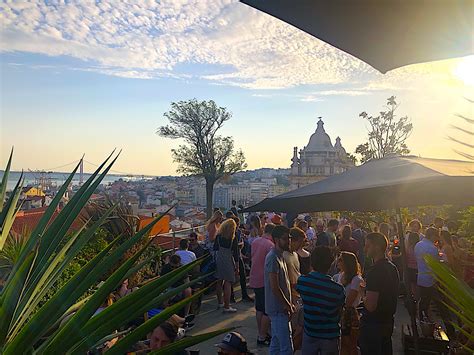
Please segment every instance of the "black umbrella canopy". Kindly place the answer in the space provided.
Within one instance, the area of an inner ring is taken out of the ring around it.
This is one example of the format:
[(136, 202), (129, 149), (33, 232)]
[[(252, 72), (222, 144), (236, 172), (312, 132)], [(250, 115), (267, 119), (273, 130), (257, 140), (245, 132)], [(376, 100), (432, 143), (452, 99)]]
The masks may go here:
[(457, 204), (464, 205), (474, 204), (474, 162), (423, 158), (412, 156), (392, 156), (386, 158), (373, 160), (340, 174), (331, 176), (323, 180), (263, 201), (246, 209), (247, 212), (258, 211), (292, 212), (343, 211), (373, 211), (403, 207), (411, 207), (423, 205)]
[(284, 21), (362, 60), (383, 73), (406, 65), (465, 56), (474, 53), (473, 33), (474, 29), (474, 0), (468, 0), (269, 0), (240, 0), (244, 3)]

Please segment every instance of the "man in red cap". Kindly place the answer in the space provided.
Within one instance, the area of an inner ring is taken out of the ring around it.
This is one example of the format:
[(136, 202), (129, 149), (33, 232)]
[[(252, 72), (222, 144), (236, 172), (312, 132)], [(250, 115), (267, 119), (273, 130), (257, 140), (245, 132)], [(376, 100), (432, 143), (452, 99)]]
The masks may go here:
[(278, 214), (273, 214), (275, 215), (271, 218), (271, 222), (275, 225), (281, 225), (282, 223), (282, 217)]

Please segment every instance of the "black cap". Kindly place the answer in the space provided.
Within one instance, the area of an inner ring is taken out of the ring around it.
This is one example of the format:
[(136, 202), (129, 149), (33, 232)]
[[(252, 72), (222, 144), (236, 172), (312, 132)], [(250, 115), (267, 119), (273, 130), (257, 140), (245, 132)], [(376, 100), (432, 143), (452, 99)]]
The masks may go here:
[(227, 334), (226, 334), (220, 343), (215, 345), (217, 347), (228, 350), (233, 351), (237, 351), (242, 353), (246, 353), (248, 352), (247, 343), (245, 339), (240, 333), (236, 332), (231, 332)]

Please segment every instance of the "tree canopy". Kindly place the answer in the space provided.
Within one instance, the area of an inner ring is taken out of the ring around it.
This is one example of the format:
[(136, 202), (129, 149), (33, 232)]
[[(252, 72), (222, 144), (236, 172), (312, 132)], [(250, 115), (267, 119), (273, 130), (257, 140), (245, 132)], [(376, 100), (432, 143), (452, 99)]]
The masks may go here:
[(361, 164), (371, 159), (377, 159), (382, 158), (390, 154), (408, 155), (410, 151), (407, 146), (406, 141), (412, 131), (413, 126), (408, 117), (405, 116), (398, 118), (396, 112), (399, 106), (394, 95), (387, 99), (386, 111), (381, 111), (378, 116), (372, 116), (363, 111), (359, 116), (364, 119), (369, 123), (368, 132), (368, 141), (357, 146), (355, 153), (361, 155)]
[(233, 116), (226, 108), (218, 107), (214, 101), (200, 101), (193, 99), (171, 103), (171, 109), (163, 115), (170, 121), (168, 125), (160, 127), (157, 133), (163, 137), (175, 139), (182, 139), (186, 142), (176, 149), (172, 149), (173, 160), (178, 163), (178, 172), (185, 175), (200, 176), (206, 179), (208, 215), (212, 209), (212, 196), (213, 186), (218, 180), (227, 175), (231, 175), (246, 168), (245, 158), (242, 150), (234, 150), (234, 142), (232, 137), (218, 135), (218, 131), (223, 127), (224, 123)]

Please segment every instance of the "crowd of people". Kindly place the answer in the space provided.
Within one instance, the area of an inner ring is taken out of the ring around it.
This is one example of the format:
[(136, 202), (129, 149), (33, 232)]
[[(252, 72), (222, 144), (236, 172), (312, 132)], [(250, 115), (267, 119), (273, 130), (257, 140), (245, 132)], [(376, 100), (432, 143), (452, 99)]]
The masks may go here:
[[(403, 272), (397, 224), (393, 218), (369, 230), (357, 220), (318, 218), (313, 228), (313, 218), (309, 215), (297, 216), (292, 221), (288, 215), (272, 214), (251, 214), (245, 217), (236, 210), (231, 210), (225, 215), (217, 209), (207, 227), (206, 242), (212, 244), (216, 260), (216, 275), (219, 280), (217, 293), (218, 305), (226, 313), (235, 313), (230, 296), (233, 284), (239, 279), (242, 287), (244, 298), (248, 300), (245, 264), (250, 264), (248, 287), (254, 290), (258, 337), (257, 346), (269, 346), (269, 354), (292, 354), (299, 349), (304, 354), (391, 354), (394, 319), (400, 293), (400, 279)], [(423, 257), (428, 254), (445, 263), (458, 272), (470, 273), (468, 266), (461, 272), (460, 259), (455, 257), (463, 250), (458, 245), (463, 241), (456, 237), (455, 225), (437, 218), (425, 229), (417, 219), (413, 220), (407, 225), (403, 243), (406, 249), (407, 263), (406, 279), (408, 290), (419, 303), (418, 312), (420, 321), (429, 321), (433, 316), (430, 312), (430, 306), (433, 302), (440, 312), (447, 332), (452, 340), (456, 333), (450, 321), (450, 315), (438, 293), (436, 282)]]
[[(179, 241), (179, 248), (165, 258), (159, 272), (161, 276), (205, 256), (208, 261), (195, 268), (186, 278), (171, 286), (176, 287), (196, 276), (213, 272), (208, 284), (214, 283), (218, 309), (225, 314), (236, 314), (234, 288), (240, 282), (242, 301), (253, 302), (256, 310), (257, 337), (256, 346), (267, 347), (270, 354), (294, 354), (297, 350), (304, 354), (371, 354), (391, 354), (394, 319), (400, 293), (401, 266), (400, 249), (401, 245), (394, 219), (368, 230), (357, 220), (316, 218), (315, 224), (311, 215), (294, 216), (277, 214), (243, 214), (234, 204), (226, 214), (217, 209), (206, 225), (205, 233), (200, 235), (194, 232)], [(453, 224), (437, 218), (426, 228), (416, 219), (408, 223), (403, 241), (406, 249), (406, 289), (418, 302), (418, 318), (425, 323), (433, 318), (430, 305), (434, 304), (440, 312), (449, 337), (454, 339), (456, 332), (450, 321), (450, 313), (442, 301), (436, 282), (423, 256), (430, 255), (445, 263), (453, 270), (472, 284), (472, 261), (465, 258), (462, 238), (458, 238)], [(183, 337), (186, 331), (194, 326), (193, 305), (189, 304), (150, 333), (146, 342), (146, 350), (159, 349)], [(226, 335), (217, 346), (218, 354), (250, 354), (246, 340), (240, 333), (234, 331)], [(149, 318), (182, 299), (191, 296), (195, 290), (190, 287), (182, 291), (179, 295), (148, 311), (145, 317)], [(135, 290), (125, 281), (117, 290), (115, 297), (120, 298)], [(254, 298), (248, 293), (253, 290)]]

